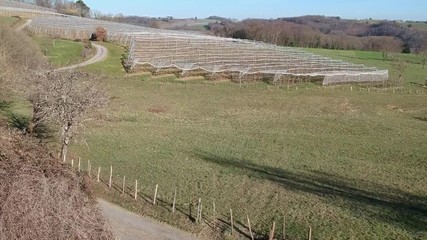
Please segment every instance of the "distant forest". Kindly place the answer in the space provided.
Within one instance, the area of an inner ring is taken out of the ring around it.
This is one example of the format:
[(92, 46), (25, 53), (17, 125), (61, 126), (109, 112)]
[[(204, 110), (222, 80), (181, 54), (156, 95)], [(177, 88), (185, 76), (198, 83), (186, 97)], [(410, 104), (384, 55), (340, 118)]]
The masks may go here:
[(391, 52), (416, 53), (427, 50), (427, 31), (422, 31), (413, 27), (412, 24), (392, 21), (378, 21), (368, 20), (364, 21), (356, 20), (345, 20), (338, 17), (312, 16), (305, 16), (301, 17), (283, 18), (273, 20), (255, 19), (249, 19), (238, 22), (221, 18), (217, 23), (209, 23), (208, 30), (213, 34), (218, 36), (252, 40), (265, 42), (283, 46), (318, 48), (350, 50), (386, 51)]
[[(204, 32), (211, 35), (241, 39), (245, 39), (264, 42), (283, 46), (317, 48), (349, 50), (359, 50), (389, 52), (416, 53), (427, 53), (427, 22), (415, 23), (391, 21), (361, 20), (346, 20), (339, 17), (311, 16), (294, 17), (274, 19), (248, 19), (239, 21), (213, 16), (208, 18), (212, 21), (205, 27)], [(88, 6), (81, 0), (75, 2), (70, 0), (15, 0), (17, 1), (33, 3), (40, 6), (54, 8), (60, 12), (68, 14), (99, 19), (155, 28), (166, 28), (164, 22), (169, 23), (183, 21), (172, 17), (154, 18), (135, 16), (112, 15), (90, 10)], [(180, 30), (189, 30), (184, 22), (182, 26), (175, 24), (173, 29)], [(420, 28), (414, 27), (413, 24), (424, 25)]]
[[(260, 19), (248, 19), (241, 21), (232, 20), (220, 17), (213, 16), (208, 18), (213, 21), (206, 26), (205, 33), (218, 36), (259, 41), (284, 46), (318, 48), (349, 50), (360, 50), (390, 52), (418, 53), (427, 51), (427, 23), (416, 23), (419, 24), (425, 24), (425, 29), (414, 28), (411, 23), (391, 21), (361, 20), (348, 20), (337, 17), (313, 16), (307, 16), (287, 18), (281, 18), (272, 20)], [(121, 15), (111, 16), (101, 15), (99, 18), (101, 19), (149, 27), (162, 28), (163, 22), (170, 22), (181, 21), (172, 17), (162, 18), (153, 18), (134, 16), (125, 16)], [(184, 28), (181, 30), (188, 30)]]

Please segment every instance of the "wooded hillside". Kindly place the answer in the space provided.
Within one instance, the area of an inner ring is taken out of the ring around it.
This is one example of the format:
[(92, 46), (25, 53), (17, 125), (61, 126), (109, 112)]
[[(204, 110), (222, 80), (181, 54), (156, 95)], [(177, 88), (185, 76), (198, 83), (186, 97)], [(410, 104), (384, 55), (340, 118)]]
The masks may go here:
[(302, 17), (282, 18), (273, 20), (255, 19), (249, 19), (239, 22), (224, 20), (209, 24), (208, 28), (212, 34), (219, 36), (262, 41), (274, 44), (286, 46), (336, 49), (402, 52), (408, 53), (424, 51), (427, 47), (427, 32), (422, 31), (412, 28), (412, 24), (401, 23), (393, 21), (375, 21), (345, 20), (338, 17), (312, 16), (304, 16)]

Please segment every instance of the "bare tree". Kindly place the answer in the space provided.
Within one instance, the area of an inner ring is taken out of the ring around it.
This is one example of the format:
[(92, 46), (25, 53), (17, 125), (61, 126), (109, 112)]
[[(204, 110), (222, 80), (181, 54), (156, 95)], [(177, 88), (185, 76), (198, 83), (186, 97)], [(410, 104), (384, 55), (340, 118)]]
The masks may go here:
[(394, 70), (397, 72), (398, 78), (397, 85), (402, 86), (404, 85), (404, 76), (403, 76), (406, 71), (408, 67), (408, 62), (400, 58), (398, 59), (393, 61), (392, 65)]
[(0, 94), (4, 97), (13, 93), (21, 93), (26, 92), (28, 84), (32, 81), (27, 81), (37, 72), (41, 69), (45, 69), (48, 68), (45, 57), (41, 53), (39, 49), (32, 40), (22, 32), (18, 32), (13, 29), (5, 27), (0, 27), (0, 87)]
[(35, 0), (35, 4), (39, 6), (50, 8), (54, 5), (53, 4), (52, 0)]
[(80, 16), (83, 17), (90, 17), (91, 12), (89, 7), (85, 4), (83, 0), (77, 0), (76, 3), (75, 3), (79, 11)]
[(424, 69), (426, 64), (427, 64), (427, 50), (424, 51), (420, 54), (421, 60), (422, 69)]
[(105, 92), (98, 87), (94, 78), (87, 74), (73, 70), (62, 72), (54, 71), (38, 77), (36, 85), (30, 98), (33, 108), (33, 127), (44, 121), (46, 121), (59, 125), (59, 134), (61, 146), (61, 159), (65, 161), (69, 145), (82, 122), (86, 114), (90, 111), (96, 110), (106, 105), (108, 99)]

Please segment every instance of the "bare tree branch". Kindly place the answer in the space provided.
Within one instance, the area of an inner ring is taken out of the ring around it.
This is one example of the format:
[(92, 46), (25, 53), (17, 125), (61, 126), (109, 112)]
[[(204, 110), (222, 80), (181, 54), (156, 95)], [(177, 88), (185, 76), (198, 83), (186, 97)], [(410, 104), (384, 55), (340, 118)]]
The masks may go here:
[(68, 148), (70, 142), (76, 133), (86, 114), (90, 111), (96, 110), (105, 106), (108, 101), (106, 93), (97, 86), (96, 78), (85, 73), (80, 72), (73, 70), (63, 72), (53, 71), (38, 77), (35, 87), (30, 97), (30, 100), (33, 106), (33, 127), (45, 121), (59, 125), (60, 129), (59, 133), (61, 145), (61, 158), (65, 161)]

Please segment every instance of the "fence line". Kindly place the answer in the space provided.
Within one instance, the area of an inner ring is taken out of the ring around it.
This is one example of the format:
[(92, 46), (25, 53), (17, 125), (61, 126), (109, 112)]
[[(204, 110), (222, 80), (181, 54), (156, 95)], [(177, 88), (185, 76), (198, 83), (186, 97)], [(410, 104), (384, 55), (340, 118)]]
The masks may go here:
[[(190, 201), (190, 211), (188, 215), (191, 219), (194, 206), (196, 206), (196, 212), (194, 218), (195, 226), (204, 222), (207, 223), (210, 221), (219, 222), (223, 222), (227, 224), (233, 236), (236, 232), (244, 233), (248, 239), (253, 239), (259, 237), (266, 237), (270, 239), (279, 239), (278, 234), (275, 234), (275, 222), (273, 222), (273, 229), (270, 229), (269, 235), (264, 235), (258, 234), (256, 237), (250, 222), (248, 213), (245, 215), (246, 219), (242, 221), (237, 220), (231, 208), (229, 210), (229, 214), (228, 219), (219, 219), (216, 214), (217, 208), (214, 200), (213, 205), (212, 217), (207, 214), (202, 212), (203, 207), (202, 202), (202, 198), (198, 198), (197, 204), (193, 205)], [(141, 192), (138, 188), (138, 179), (135, 179), (134, 192), (128, 192), (126, 189), (132, 190), (132, 187), (128, 188), (125, 187), (126, 176), (124, 176), (119, 184), (114, 185), (113, 166), (111, 165), (109, 170), (109, 175), (106, 175), (108, 180), (102, 182), (102, 167), (97, 167), (96, 182), (105, 184), (105, 187), (113, 191), (116, 190), (124, 198), (128, 195), (133, 197), (136, 200), (138, 200), (138, 192)], [(155, 206), (157, 199), (165, 204), (171, 206), (170, 212), (173, 214), (178, 214), (176, 210), (176, 205), (178, 200), (177, 195), (177, 189), (174, 190), (173, 201), (170, 205), (166, 199), (162, 199), (158, 198), (158, 193), (161, 187), (156, 183), (154, 193), (151, 204)], [(75, 169), (71, 166), (73, 171), (77, 171), (80, 173), (86, 173), (89, 177), (93, 176), (91, 172), (92, 166), (89, 159), (88, 161), (86, 170), (80, 169)], [(286, 239), (285, 230), (285, 218), (284, 216), (282, 239)], [(307, 239), (312, 239), (312, 227), (310, 226), (307, 230), (309, 234)], [(247, 220), (248, 226), (242, 224)], [(236, 226), (235, 222), (239, 223), (240, 227)], [(73, 164), (73, 158), (69, 164)], [(183, 203), (184, 207), (187, 203)]]

